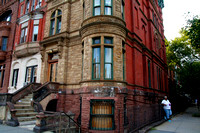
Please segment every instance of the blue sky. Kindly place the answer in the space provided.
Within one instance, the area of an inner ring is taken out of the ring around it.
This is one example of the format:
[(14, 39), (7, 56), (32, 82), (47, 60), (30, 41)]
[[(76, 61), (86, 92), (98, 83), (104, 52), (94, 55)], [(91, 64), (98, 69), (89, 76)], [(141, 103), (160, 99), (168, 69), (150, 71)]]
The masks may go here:
[(165, 37), (169, 40), (173, 39), (176, 37), (181, 36), (179, 35), (179, 31), (186, 23), (186, 19), (185, 19), (187, 15), (185, 15), (189, 12), (193, 15), (200, 15), (200, 0), (164, 0), (165, 7), (164, 7), (162, 11), (163, 11), (163, 15), (164, 31)]

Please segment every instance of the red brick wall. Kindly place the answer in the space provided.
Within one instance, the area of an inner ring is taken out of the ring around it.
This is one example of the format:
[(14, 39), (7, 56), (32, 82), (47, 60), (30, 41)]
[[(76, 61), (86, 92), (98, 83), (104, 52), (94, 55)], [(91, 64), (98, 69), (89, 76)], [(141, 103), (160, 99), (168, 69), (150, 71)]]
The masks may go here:
[[(12, 57), (12, 53), (14, 42), (15, 41), (13, 41), (16, 34), (15, 33), (16, 25), (17, 15), (17, 11), (16, 11), (18, 8), (18, 1), (15, 1), (14, 3), (10, 5), (10, 4), (7, 4), (5, 6), (1, 6), (0, 9), (0, 13), (1, 15), (6, 12), (6, 11), (11, 10), (12, 12), (11, 20), (10, 29), (7, 30), (6, 35), (5, 35), (5, 31), (1, 31), (2, 30), (4, 29), (2, 29), (0, 30), (0, 34), (0, 38), (2, 38), (2, 36), (7, 36), (8, 37), (7, 48), (6, 59), (4, 61), (0, 62), (0, 65), (4, 65), (5, 63), (5, 69), (4, 78), (3, 87), (0, 88), (0, 93), (4, 93), (8, 92), (8, 89), (10, 77), (10, 72)], [(12, 1), (11, 1), (9, 2), (14, 2)], [(10, 6), (8, 7), (7, 7), (8, 5)]]
[[(161, 78), (162, 88), (159, 90), (168, 93), (168, 83), (167, 72), (166, 55), (164, 41), (164, 34), (162, 14), (162, 9), (157, 5), (154, 7), (150, 1), (146, 1), (136, 0), (135, 1), (125, 0), (125, 16), (126, 26), (129, 31), (128, 33), (128, 37), (126, 41), (127, 45), (126, 46), (126, 80), (128, 84), (127, 88), (132, 88), (131, 86), (149, 87), (148, 70), (148, 66), (147, 61), (150, 60), (151, 64), (151, 88), (158, 90), (157, 68), (158, 67), (162, 70), (161, 74), (162, 80)], [(155, 40), (155, 39), (156, 35), (159, 39), (159, 50)], [(155, 14), (158, 25), (154, 22), (154, 18), (152, 17), (152, 13)]]
[[(77, 121), (77, 119), (80, 113), (80, 98), (82, 98), (81, 117), (81, 128), (83, 132), (98, 133), (98, 132), (109, 133), (113, 133), (124, 132), (125, 130), (128, 132), (134, 131), (146, 125), (156, 121), (162, 118), (162, 110), (159, 105), (160, 101), (160, 98), (163, 97), (163, 94), (159, 94), (150, 90), (149, 93), (145, 93), (145, 89), (141, 88), (135, 88), (135, 90), (131, 89), (125, 89), (121, 88), (119, 89), (115, 89), (115, 93), (114, 97), (107, 97), (109, 96), (104, 97), (98, 96), (94, 94), (91, 87), (87, 89), (81, 89), (74, 91), (66, 89), (64, 92), (59, 95), (58, 102), (57, 111), (65, 111), (66, 113), (70, 111), (71, 112), (75, 114), (75, 119), (73, 120)], [(101, 131), (93, 130), (89, 129), (90, 123), (90, 101), (94, 99), (101, 99), (103, 100), (108, 99), (112, 99), (115, 101), (114, 106), (114, 113), (115, 129), (111, 131)], [(127, 115), (128, 121), (128, 125), (124, 125), (124, 99), (126, 98)]]

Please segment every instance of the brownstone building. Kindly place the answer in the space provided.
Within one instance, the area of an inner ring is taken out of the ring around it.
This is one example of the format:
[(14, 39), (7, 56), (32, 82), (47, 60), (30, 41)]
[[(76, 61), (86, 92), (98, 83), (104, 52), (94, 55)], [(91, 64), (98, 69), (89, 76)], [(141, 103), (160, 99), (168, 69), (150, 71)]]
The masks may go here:
[(16, 25), (17, 15), (18, 15), (16, 11), (18, 8), (18, 1), (16, 0), (2, 0), (0, 4), (0, 93), (7, 93), (8, 91), (9, 82), (10, 68), (11, 67), (13, 47), (15, 34)]
[[(35, 88), (33, 83), (23, 87), (23, 91), (19, 90), (17, 95), (15, 101), (21, 98), (29, 93), (33, 93), (33, 102), (35, 109), (39, 109), (45, 111), (70, 112), (74, 114), (74, 119), (78, 124), (83, 132), (106, 132), (110, 133), (121, 132), (133, 132), (145, 126), (162, 118), (162, 112), (159, 104), (161, 99), (164, 95), (168, 94), (167, 71), (165, 52), (163, 23), (162, 16), (163, 0), (49, 0), (43, 1), (44, 10), (37, 11), (23, 14), (19, 18), (18, 35), (15, 40), (17, 44), (14, 53), (16, 57), (12, 64), (14, 72), (16, 62), (23, 59), (27, 61), (26, 70), (30, 70), (30, 80), (35, 78), (31, 76), (35, 71), (34, 66), (38, 66), (37, 73), (41, 73), (37, 80), (40, 79), (39, 87), (35, 86)], [(40, 19), (42, 22), (40, 40), (32, 42), (32, 32), (27, 32), (28, 38), (25, 42), (19, 41), (26, 35), (23, 29), (30, 26), (39, 23), (31, 20), (33, 14), (33, 19), (43, 15)], [(47, 125), (41, 120), (45, 114), (41, 114), (37, 116), (39, 118), (34, 129), (36, 131), (42, 131), (47, 129)], [(32, 54), (28, 53), (25, 55), (17, 48), (22, 47), (27, 45), (31, 46), (38, 45), (31, 49)], [(34, 54), (37, 54), (37, 65), (33, 65), (35, 62)], [(24, 24), (23, 18), (29, 18), (26, 24)], [(28, 1), (20, 3), (21, 7), (24, 3), (27, 6)], [(37, 48), (40, 43), (40, 54)], [(39, 57), (41, 57), (41, 64), (39, 64)]]
[[(165, 54), (164, 35), (162, 15), (163, 1), (161, 0), (157, 1), (151, 0), (146, 1), (142, 0), (73, 0), (69, 1), (53, 0), (47, 1), (47, 10), (44, 39), (41, 43), (42, 64), (41, 75), (41, 84), (49, 81), (54, 82), (58, 82), (60, 91), (57, 97), (53, 100), (57, 100), (57, 111), (62, 111), (66, 112), (70, 111), (75, 114), (75, 118), (81, 125), (83, 132), (97, 132), (97, 130), (103, 130), (109, 132), (128, 132), (137, 130), (143, 126), (161, 118), (161, 110), (159, 104), (161, 98), (168, 93), (167, 82), (167, 70)], [(41, 103), (44, 109), (48, 107), (47, 101)]]

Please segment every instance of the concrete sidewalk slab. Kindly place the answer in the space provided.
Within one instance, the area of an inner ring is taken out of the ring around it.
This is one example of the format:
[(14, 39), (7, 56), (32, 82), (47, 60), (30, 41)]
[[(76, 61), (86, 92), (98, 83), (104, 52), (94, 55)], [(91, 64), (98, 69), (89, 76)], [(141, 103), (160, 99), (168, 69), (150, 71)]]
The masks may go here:
[(35, 133), (33, 131), (23, 128), (17, 127), (13, 127), (5, 125), (0, 125), (0, 133)]
[(160, 125), (155, 127), (156, 130), (151, 130), (147, 132), (149, 133), (200, 133), (200, 117), (193, 117), (192, 114), (196, 113), (200, 113), (196, 107), (190, 107), (183, 113), (179, 114), (172, 118), (171, 122), (167, 121)]

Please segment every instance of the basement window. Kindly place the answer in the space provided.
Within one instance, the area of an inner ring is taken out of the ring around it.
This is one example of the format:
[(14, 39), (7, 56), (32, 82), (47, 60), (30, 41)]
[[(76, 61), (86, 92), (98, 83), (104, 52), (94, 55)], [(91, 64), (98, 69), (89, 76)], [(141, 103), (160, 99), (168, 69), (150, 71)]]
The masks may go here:
[(114, 100), (99, 100), (95, 99), (97, 100), (91, 100), (90, 103), (91, 103), (90, 110), (90, 129), (95, 130), (114, 130)]

